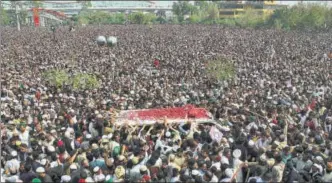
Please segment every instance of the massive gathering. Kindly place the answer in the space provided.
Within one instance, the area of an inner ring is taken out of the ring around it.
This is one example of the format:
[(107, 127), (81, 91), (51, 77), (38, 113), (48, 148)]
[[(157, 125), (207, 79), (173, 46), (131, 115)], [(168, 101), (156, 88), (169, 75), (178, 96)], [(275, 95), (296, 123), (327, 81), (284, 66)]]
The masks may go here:
[[(328, 31), (285, 31), (281, 30), (228, 28), (216, 25), (114, 25), (89, 26), (82, 27), (59, 27), (55, 29), (22, 27), (20, 32), (12, 28), (2, 28), (1, 63), (1, 182), (18, 182), (31, 183), (48, 182), (95, 183), (114, 182), (193, 182), (197, 183), (218, 182), (332, 182), (332, 95), (331, 91), (332, 79), (331, 52), (332, 34)], [(189, 105), (206, 109), (215, 123), (209, 124), (197, 123), (195, 118), (187, 117), (180, 123), (171, 123), (169, 118), (156, 119), (152, 125), (130, 124), (124, 119), (119, 125), (116, 113), (120, 111), (157, 109), (182, 107)], [(71, 86), (56, 87), (46, 80), (44, 73), (51, 69), (64, 70), (72, 74), (86, 73), (95, 74), (101, 85), (93, 89), (74, 90)], [(224, 57), (235, 66), (234, 77), (220, 81), (210, 76), (207, 69), (208, 64)], [(97, 45), (96, 40), (97, 36), (116, 36), (117, 46), (110, 47)], [(222, 126), (217, 132), (211, 134), (214, 124)]]

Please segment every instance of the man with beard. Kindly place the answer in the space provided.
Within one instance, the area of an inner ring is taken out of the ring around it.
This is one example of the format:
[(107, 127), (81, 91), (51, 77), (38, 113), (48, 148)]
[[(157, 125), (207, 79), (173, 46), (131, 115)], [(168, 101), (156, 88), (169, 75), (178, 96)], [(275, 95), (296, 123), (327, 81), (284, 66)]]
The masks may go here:
[(28, 154), (29, 152), (28, 153), (28, 148), (26, 144), (22, 143), (19, 147), (18, 150), (19, 148), (18, 157), (19, 161), (23, 162), (27, 161)]
[(36, 173), (38, 174), (38, 178), (39, 178), (41, 179), (43, 183), (52, 183), (53, 181), (49, 175), (45, 173), (45, 169), (43, 167), (39, 167), (38, 169), (37, 167)]
[(20, 179), (24, 182), (22, 183), (30, 183), (33, 179), (37, 177), (36, 174), (31, 171), (31, 170), (32, 167), (30, 163), (25, 163), (24, 166), (24, 173), (23, 171), (20, 175)]

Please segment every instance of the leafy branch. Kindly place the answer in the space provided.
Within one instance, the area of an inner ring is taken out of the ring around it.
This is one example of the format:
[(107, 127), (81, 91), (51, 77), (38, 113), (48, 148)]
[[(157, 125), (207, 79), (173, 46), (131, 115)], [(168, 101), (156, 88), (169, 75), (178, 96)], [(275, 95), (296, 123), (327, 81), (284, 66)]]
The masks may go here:
[(65, 71), (63, 70), (51, 70), (44, 73), (43, 72), (43, 77), (49, 84), (58, 88), (62, 88), (65, 85), (71, 85), (74, 90), (97, 89), (100, 85), (100, 83), (96, 75), (84, 73), (77, 73), (73, 75), (71, 75)]
[(230, 61), (224, 58), (217, 58), (219, 59), (209, 61), (206, 68), (207, 73), (208, 77), (221, 81), (231, 79), (235, 76), (236, 72), (236, 69), (233, 63)]

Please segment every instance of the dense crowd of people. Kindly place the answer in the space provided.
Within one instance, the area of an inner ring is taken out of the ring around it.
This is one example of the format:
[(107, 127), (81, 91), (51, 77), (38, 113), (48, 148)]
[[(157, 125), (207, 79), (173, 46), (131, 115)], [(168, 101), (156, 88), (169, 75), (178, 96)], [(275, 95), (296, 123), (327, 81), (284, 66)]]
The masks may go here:
[[(93, 182), (289, 182), (332, 182), (332, 108), (331, 77), (332, 71), (330, 54), (332, 37), (328, 32), (297, 32), (273, 30), (257, 30), (194, 25), (159, 25), (149, 26), (139, 25), (117, 26), (80, 26), (70, 31), (68, 27), (57, 27), (54, 33), (48, 28), (24, 28), (19, 32), (11, 28), (2, 28), (1, 65), (1, 182), (70, 182), (74, 183)], [(220, 140), (216, 140), (210, 132), (213, 126), (197, 124), (191, 117), (181, 124), (169, 124), (167, 119), (157, 119), (153, 126), (131, 125), (125, 122), (121, 125), (115, 125), (116, 116), (113, 111), (182, 106), (190, 104), (208, 109), (218, 123), (224, 126)], [(101, 83), (100, 87), (92, 90), (73, 90), (71, 86), (56, 87), (46, 81), (43, 74), (50, 69), (65, 70), (70, 73), (91, 73), (96, 75)], [(218, 81), (207, 73), (206, 65), (221, 58), (227, 58), (237, 70), (234, 77), (224, 81)], [(100, 35), (117, 37), (118, 43), (116, 47), (98, 46), (95, 40)]]

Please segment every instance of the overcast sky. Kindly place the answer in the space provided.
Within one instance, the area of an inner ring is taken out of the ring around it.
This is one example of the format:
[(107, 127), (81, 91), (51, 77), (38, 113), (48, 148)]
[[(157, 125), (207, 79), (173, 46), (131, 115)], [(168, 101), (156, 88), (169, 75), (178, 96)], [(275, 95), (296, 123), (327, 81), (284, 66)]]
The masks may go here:
[[(330, 1), (304, 1), (302, 2), (309, 3), (313, 3), (326, 4), (330, 6), (332, 5), (332, 2)], [(294, 5), (300, 2), (301, 1), (276, 1), (280, 4), (293, 5)]]

